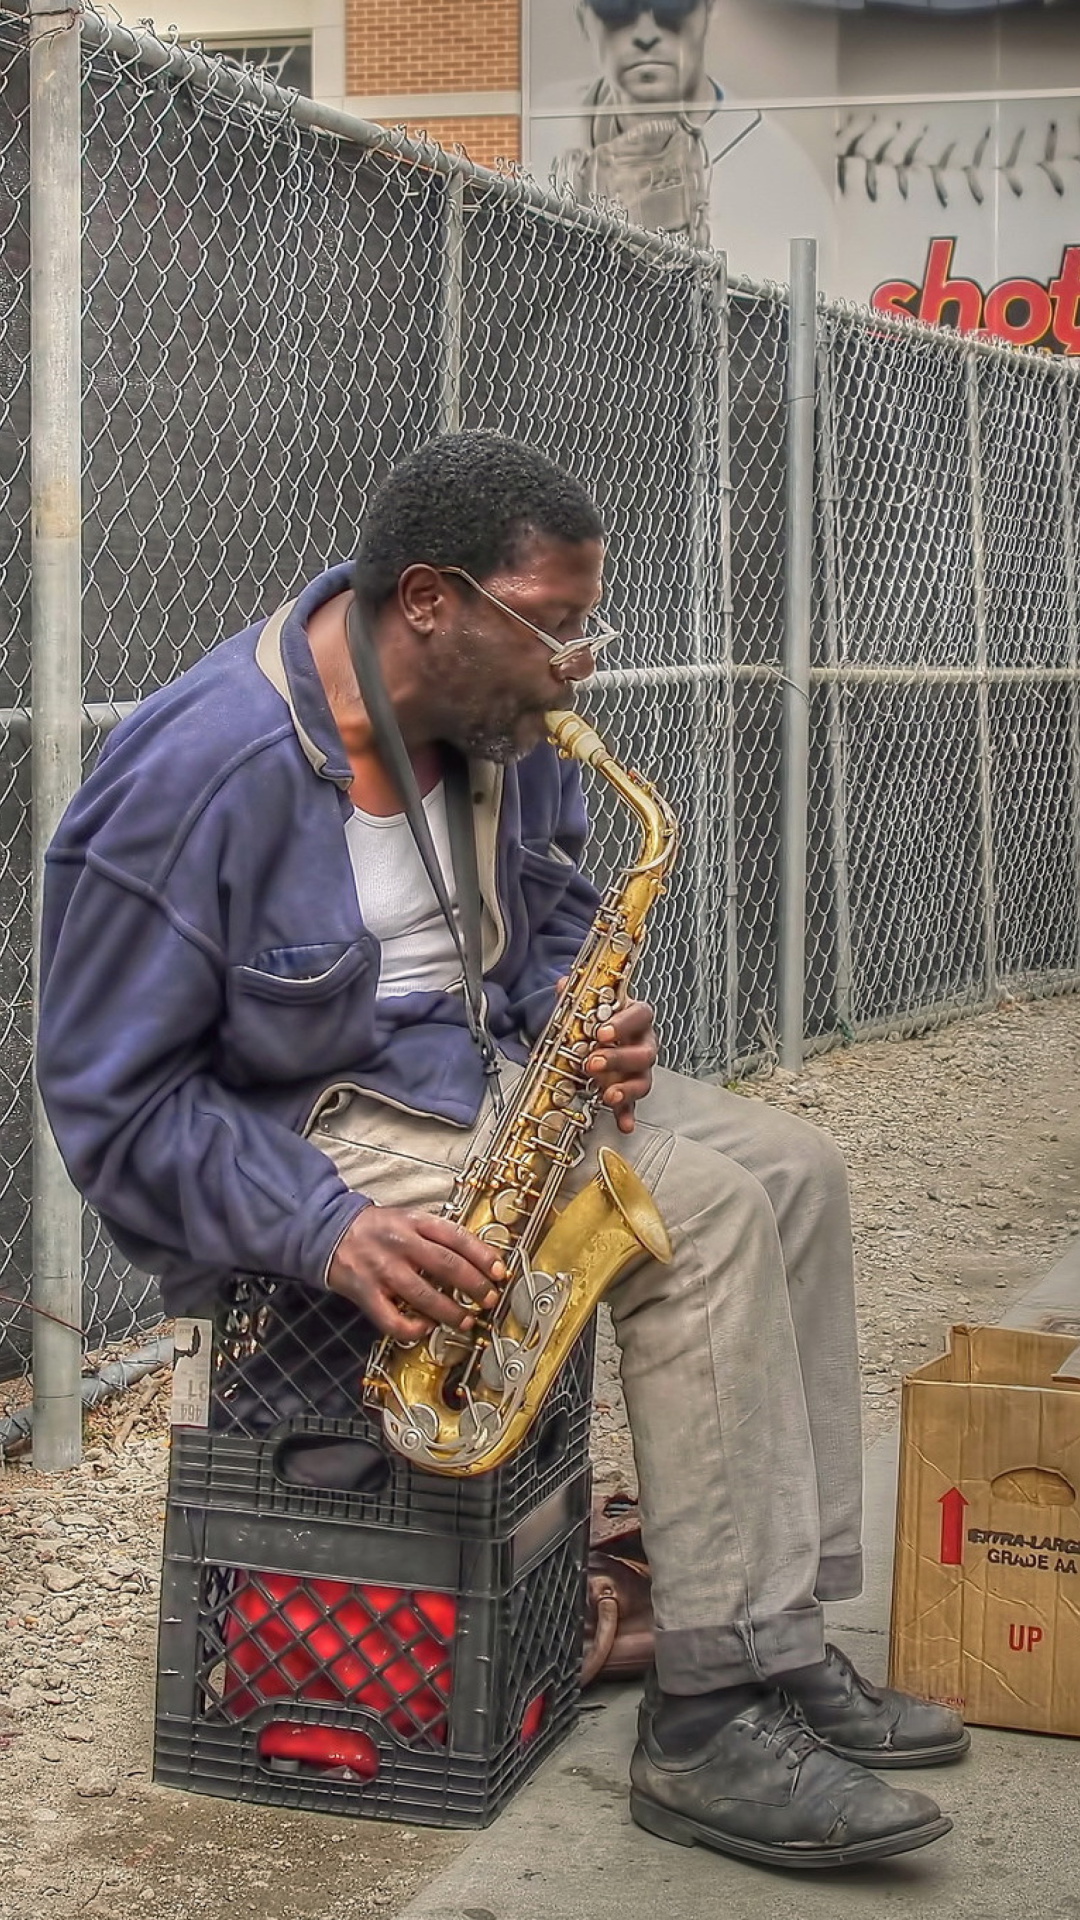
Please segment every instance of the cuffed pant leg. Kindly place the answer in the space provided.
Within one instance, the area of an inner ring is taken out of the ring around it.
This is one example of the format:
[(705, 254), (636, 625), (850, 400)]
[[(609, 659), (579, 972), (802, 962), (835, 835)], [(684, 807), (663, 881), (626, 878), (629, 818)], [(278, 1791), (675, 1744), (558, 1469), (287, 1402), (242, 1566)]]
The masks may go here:
[(848, 1173), (842, 1156), (832, 1139), (819, 1129), (776, 1108), (709, 1083), (695, 1082), (660, 1070), (651, 1095), (639, 1110), (643, 1117), (731, 1158), (764, 1187), (777, 1224), (803, 1384), (818, 1488), (820, 1527), (820, 1563), (815, 1592), (822, 1601), (849, 1598), (861, 1591), (863, 1477), (860, 1387)]
[(620, 1144), (653, 1192), (672, 1239), (675, 1253), (670, 1265), (647, 1262), (617, 1284), (608, 1296), (618, 1341), (638, 1475), (643, 1533), (652, 1571), (659, 1678), (664, 1691), (690, 1694), (812, 1663), (824, 1657), (823, 1625), (816, 1594), (820, 1541), (817, 1488), (804, 1393), (775, 1218), (762, 1185), (728, 1158), (680, 1137), (642, 1125)]

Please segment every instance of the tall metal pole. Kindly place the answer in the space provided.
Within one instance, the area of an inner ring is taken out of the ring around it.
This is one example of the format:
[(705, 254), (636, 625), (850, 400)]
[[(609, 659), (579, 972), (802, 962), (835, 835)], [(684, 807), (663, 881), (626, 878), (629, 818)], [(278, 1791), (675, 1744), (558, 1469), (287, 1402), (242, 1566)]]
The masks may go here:
[(1076, 382), (1063, 366), (1055, 378), (1059, 426), (1059, 468), (1061, 485), (1063, 550), (1066, 590), (1065, 601), (1068, 643), (1068, 663), (1071, 679), (1068, 697), (1070, 815), (1075, 913), (1075, 925), (1072, 961), (1074, 968), (1080, 970), (1080, 555), (1077, 550), (1077, 491), (1074, 484), (1072, 447), (1073, 429), (1070, 390), (1076, 388)]
[(740, 1008), (738, 839), (736, 810), (738, 798), (736, 772), (737, 732), (734, 581), (732, 541), (733, 481), (731, 435), (730, 296), (726, 255), (721, 255), (715, 285), (718, 319), (719, 391), (718, 446), (720, 517), (720, 569), (723, 667), (722, 746), (724, 917), (724, 1072), (733, 1076), (739, 1049)]
[(693, 824), (693, 983), (694, 1033), (691, 1071), (700, 1078), (715, 1070), (721, 1057), (718, 1033), (716, 947), (720, 916), (717, 853), (717, 812), (720, 789), (718, 761), (718, 706), (715, 687), (703, 669), (716, 660), (717, 533), (715, 453), (719, 389), (717, 314), (713, 268), (706, 263), (690, 287), (692, 329), (690, 458), (688, 476), (690, 492), (690, 549), (693, 603), (692, 659), (695, 675), (690, 717), (692, 785), (690, 811)]
[(464, 175), (456, 172), (447, 179), (445, 191), (442, 290), (442, 323), (439, 416), (440, 431), (447, 434), (459, 431), (462, 424), (462, 366), (464, 287)]
[(840, 493), (836, 443), (835, 396), (832, 361), (833, 327), (828, 323), (818, 348), (821, 449), (821, 499), (824, 559), (825, 663), (834, 672), (826, 684), (827, 742), (835, 928), (834, 1007), (837, 1028), (847, 1040), (854, 1035), (853, 977), (846, 765), (846, 690), (841, 683), (841, 672), (847, 661), (846, 607), (843, 534), (840, 516)]
[[(79, 785), (81, 766), (81, 613), (80, 402), (81, 80), (79, 11), (50, 0), (32, 0), (30, 23), (30, 157), (32, 469), (31, 473), (32, 825), (35, 1020), (39, 1003), (41, 888), (44, 852), (65, 807)], [(67, 1469), (81, 1458), (80, 1334), (82, 1295), (81, 1203), (66, 1175), (35, 1086), (34, 1092), (32, 1233), (34, 1329), (34, 1465), (48, 1472)]]
[(816, 241), (803, 238), (790, 243), (790, 320), (787, 383), (784, 618), (784, 675), (782, 721), (778, 972), (778, 1018), (780, 1065), (797, 1072), (802, 1066), (805, 998), (807, 853), (815, 404)]
[(968, 348), (965, 365), (967, 418), (970, 465), (972, 552), (978, 752), (978, 795), (985, 999), (992, 1005), (997, 999), (999, 963), (997, 931), (996, 867), (993, 828), (992, 745), (990, 717), (989, 654), (987, 619), (986, 556), (983, 504), (983, 473), (981, 443), (981, 412), (977, 363), (974, 353)]

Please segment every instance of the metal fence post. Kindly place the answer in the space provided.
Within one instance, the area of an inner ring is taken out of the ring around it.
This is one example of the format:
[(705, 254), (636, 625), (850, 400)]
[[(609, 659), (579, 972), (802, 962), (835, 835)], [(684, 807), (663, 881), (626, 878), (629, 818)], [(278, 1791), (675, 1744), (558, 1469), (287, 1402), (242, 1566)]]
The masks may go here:
[(847, 659), (844, 557), (834, 411), (833, 327), (827, 324), (818, 343), (818, 375), (820, 398), (821, 475), (819, 493), (822, 516), (824, 559), (823, 579), (825, 663), (831, 671), (827, 684), (827, 741), (834, 905), (836, 930), (834, 1005), (837, 1027), (846, 1040), (854, 1038), (854, 1024), (846, 756), (846, 692), (840, 682), (840, 671)]
[(789, 342), (786, 381), (787, 418), (786, 447), (783, 704), (782, 713), (778, 974), (779, 1049), (781, 1066), (797, 1072), (803, 1063), (805, 989), (810, 669), (814, 483), (816, 283), (816, 241), (801, 239), (791, 241)]
[(464, 286), (464, 174), (455, 171), (446, 181), (444, 215), (439, 416), (439, 428), (442, 433), (459, 432), (462, 424), (462, 365)]
[[(30, 71), (31, 396), (32, 418), (31, 532), (32, 840), (34, 907), (34, 1010), (39, 1002), (41, 884), (45, 849), (81, 775), (81, 502), (80, 498), (81, 118), (80, 11), (34, 0), (31, 10)], [(81, 1406), (82, 1206), (68, 1180), (35, 1087), (33, 1130), (33, 1284), (34, 1466), (60, 1472), (81, 1457)]]
[(1080, 556), (1077, 551), (1077, 496), (1073, 476), (1072, 447), (1072, 426), (1069, 403), (1069, 385), (1076, 385), (1063, 366), (1056, 381), (1059, 424), (1059, 447), (1063, 526), (1063, 550), (1066, 587), (1066, 614), (1068, 641), (1069, 695), (1069, 778), (1076, 944), (1073, 963), (1080, 969)]
[(730, 299), (726, 253), (721, 256), (714, 284), (718, 316), (719, 396), (718, 443), (720, 522), (720, 552), (723, 680), (723, 774), (724, 972), (724, 1073), (730, 1077), (735, 1073), (738, 1050), (740, 1007), (738, 844), (736, 826), (736, 750), (737, 734), (732, 509), (734, 485), (732, 466), (731, 429)]
[(713, 270), (708, 264), (694, 278), (691, 288), (693, 350), (689, 375), (692, 382), (689, 479), (691, 490), (690, 538), (693, 597), (692, 663), (696, 670), (692, 700), (693, 923), (694, 1021), (692, 1072), (700, 1077), (713, 1072), (719, 1063), (716, 953), (719, 913), (717, 878), (718, 708), (716, 687), (708, 670), (717, 658), (715, 606), (717, 602), (715, 456), (718, 402), (717, 317)]
[(989, 664), (986, 598), (986, 562), (983, 511), (983, 482), (977, 361), (973, 352), (968, 348), (965, 366), (967, 423), (970, 462), (976, 689), (979, 769), (980, 878), (983, 901), (984, 986), (987, 1003), (994, 1004), (998, 989), (998, 963), (996, 917), (996, 885), (993, 834), (993, 805), (991, 771), (992, 752), (989, 701)]

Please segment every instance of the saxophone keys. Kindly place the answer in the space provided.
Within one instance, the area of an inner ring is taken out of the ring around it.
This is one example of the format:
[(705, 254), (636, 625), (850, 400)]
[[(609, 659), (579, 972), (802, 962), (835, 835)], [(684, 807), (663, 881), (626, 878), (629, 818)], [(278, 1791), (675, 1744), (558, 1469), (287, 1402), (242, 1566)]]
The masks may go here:
[(433, 1408), (421, 1402), (407, 1408), (405, 1418), (400, 1427), (400, 1444), (406, 1453), (417, 1451), (438, 1439), (439, 1431), (439, 1422), (437, 1414)]
[(427, 1336), (427, 1347), (432, 1362), (437, 1366), (447, 1368), (457, 1365), (470, 1352), (470, 1339), (455, 1329), (440, 1324), (435, 1326)]
[(498, 1391), (503, 1383), (502, 1352), (506, 1346), (512, 1344), (501, 1340), (487, 1346), (481, 1356), (479, 1366), (480, 1379), (483, 1385), (494, 1391)]
[(520, 1276), (513, 1285), (509, 1301), (509, 1312), (516, 1324), (527, 1333), (532, 1323), (535, 1290), (529, 1272)]
[(505, 1189), (497, 1194), (490, 1205), (495, 1221), (506, 1226), (513, 1225), (522, 1211), (519, 1194), (512, 1189)]
[(559, 1270), (553, 1275), (534, 1275), (534, 1280), (539, 1279), (545, 1284), (535, 1293), (533, 1303), (534, 1312), (541, 1318), (547, 1318), (555, 1314), (566, 1299), (573, 1285), (573, 1276), (569, 1271)]
[(500, 1391), (517, 1384), (526, 1374), (527, 1362), (520, 1343), (511, 1339), (501, 1339), (485, 1351), (480, 1364), (480, 1373), (483, 1384), (493, 1391)]
[(459, 1437), (469, 1448), (496, 1438), (499, 1425), (499, 1414), (495, 1407), (484, 1401), (470, 1400), (461, 1413), (459, 1420)]

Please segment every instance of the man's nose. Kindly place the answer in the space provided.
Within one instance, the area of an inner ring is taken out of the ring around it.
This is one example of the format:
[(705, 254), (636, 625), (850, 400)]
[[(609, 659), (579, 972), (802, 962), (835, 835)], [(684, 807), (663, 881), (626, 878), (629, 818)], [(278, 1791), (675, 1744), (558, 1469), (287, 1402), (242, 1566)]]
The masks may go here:
[(633, 44), (636, 50), (643, 52), (652, 51), (659, 43), (660, 33), (650, 12), (640, 16), (633, 35)]
[(583, 643), (580, 647), (563, 659), (553, 664), (552, 671), (555, 678), (561, 683), (584, 681), (592, 676), (596, 670), (595, 657), (587, 644)]

